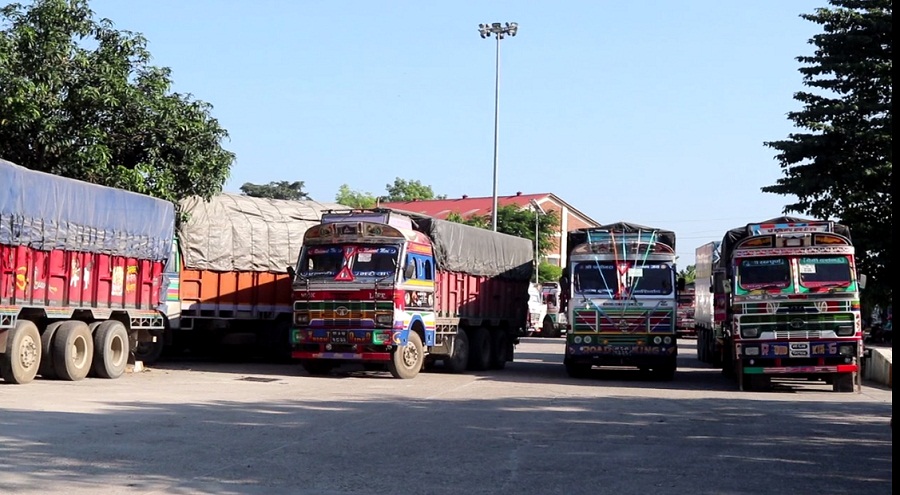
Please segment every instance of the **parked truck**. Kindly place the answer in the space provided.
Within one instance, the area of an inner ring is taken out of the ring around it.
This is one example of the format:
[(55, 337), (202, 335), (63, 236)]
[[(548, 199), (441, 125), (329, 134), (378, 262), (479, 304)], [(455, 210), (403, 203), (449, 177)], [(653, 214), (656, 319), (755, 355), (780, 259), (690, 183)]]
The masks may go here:
[(724, 269), (722, 283), (713, 283), (713, 291), (727, 298), (723, 326), (723, 371), (736, 376), (741, 390), (769, 388), (772, 377), (791, 377), (823, 380), (831, 383), (835, 391), (854, 391), (854, 383), (860, 388), (860, 363), (863, 352), (859, 291), (865, 283), (865, 276), (857, 277), (856, 262), (849, 228), (835, 222), (783, 216), (732, 229), (725, 234), (721, 246)]
[(677, 338), (675, 326), (677, 288), (675, 264), (675, 235), (673, 231), (623, 222), (598, 227), (574, 230), (568, 233), (569, 259), (564, 276), (564, 290), (570, 327), (566, 337), (564, 364), (571, 377), (586, 377), (593, 366), (614, 365), (633, 366), (652, 373), (658, 379), (673, 380), (677, 366)]
[(123, 374), (134, 349), (158, 340), (165, 327), (160, 301), (165, 287), (163, 269), (171, 249), (175, 220), (174, 205), (169, 202), (122, 190), (92, 184), (31, 170), (0, 159), (0, 377), (10, 383), (28, 383), (36, 377), (81, 380), (90, 374), (104, 378), (116, 378)]
[(685, 284), (685, 289), (679, 291), (678, 296), (676, 316), (676, 330), (679, 337), (696, 336), (695, 321), (695, 290), (694, 283)]
[(544, 316), (542, 326), (540, 332), (540, 337), (555, 338), (560, 337), (562, 333), (566, 331), (567, 325), (567, 320), (565, 314), (565, 310), (561, 305), (561, 300), (562, 290), (558, 282), (544, 282), (541, 286), (541, 292), (544, 302), (547, 306), (546, 316)]
[(715, 366), (721, 366), (723, 353), (723, 325), (725, 318), (726, 295), (720, 290), (716, 292), (715, 287), (722, 287), (725, 274), (724, 263), (720, 255), (720, 241), (713, 241), (696, 248), (695, 253), (694, 314), (694, 325), (697, 338), (696, 345), (698, 359), (702, 362), (709, 363)]
[[(322, 203), (310, 200), (298, 201), (278, 200), (223, 193), (206, 200), (196, 196), (179, 201), (179, 210), (184, 219), (177, 228), (175, 246), (166, 271), (170, 281), (166, 299), (167, 332), (165, 341), (174, 351), (189, 351), (193, 354), (225, 356), (233, 358), (259, 358), (279, 360), (290, 357), (290, 331), (292, 312), (291, 281), (285, 268), (295, 261), (308, 228), (319, 224), (322, 212), (343, 207), (335, 203)], [(163, 347), (157, 345), (151, 357), (158, 356)]]
[(528, 290), (533, 268), (533, 248), (530, 240), (397, 210), (372, 209), (323, 214), (321, 224), (307, 231), (294, 273), (293, 355), (311, 375), (324, 375), (343, 363), (361, 363), (367, 369), (387, 369), (396, 378), (413, 379), (423, 367), (439, 361), (449, 371), (500, 369), (511, 360), (520, 334), (525, 331), (528, 312)]

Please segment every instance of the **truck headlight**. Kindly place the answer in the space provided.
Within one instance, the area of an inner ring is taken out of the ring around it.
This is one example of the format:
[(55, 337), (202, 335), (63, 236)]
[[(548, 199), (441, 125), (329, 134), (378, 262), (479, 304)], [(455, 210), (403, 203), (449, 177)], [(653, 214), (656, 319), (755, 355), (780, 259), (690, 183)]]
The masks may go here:
[(850, 336), (854, 335), (855, 331), (854, 327), (851, 325), (839, 325), (836, 329), (836, 334), (839, 336)]
[(758, 338), (760, 334), (760, 331), (758, 327), (741, 327), (741, 336), (745, 338)]
[(377, 315), (376, 316), (376, 323), (383, 325), (393, 324), (393, 315), (389, 314), (379, 314)]
[(745, 357), (746, 356), (759, 356), (760, 350), (758, 347), (744, 347), (743, 349)]
[(295, 313), (294, 318), (294, 323), (297, 325), (307, 325), (310, 321), (310, 317), (308, 313)]
[(854, 347), (851, 345), (840, 345), (838, 351), (839, 349), (839, 354), (843, 356), (852, 356), (854, 353)]

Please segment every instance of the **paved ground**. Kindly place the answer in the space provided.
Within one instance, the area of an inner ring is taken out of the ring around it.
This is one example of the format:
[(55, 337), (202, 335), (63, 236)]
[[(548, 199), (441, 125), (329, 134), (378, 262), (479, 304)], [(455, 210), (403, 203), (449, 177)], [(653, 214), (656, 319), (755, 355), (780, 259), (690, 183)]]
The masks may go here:
[(892, 494), (892, 390), (867, 383), (861, 394), (839, 394), (816, 382), (782, 382), (772, 393), (738, 393), (733, 383), (694, 359), (691, 341), (684, 343), (675, 382), (653, 382), (630, 370), (600, 370), (584, 381), (567, 378), (561, 364), (561, 339), (527, 339), (518, 349), (518, 361), (502, 371), (460, 375), (425, 373), (413, 380), (394, 380), (384, 373), (352, 371), (329, 377), (308, 377), (295, 365), (170, 362), (115, 380), (89, 379), (75, 383), (40, 380), (25, 386), (0, 385), (0, 494), (306, 494), (310, 495), (419, 494), (723, 494)]

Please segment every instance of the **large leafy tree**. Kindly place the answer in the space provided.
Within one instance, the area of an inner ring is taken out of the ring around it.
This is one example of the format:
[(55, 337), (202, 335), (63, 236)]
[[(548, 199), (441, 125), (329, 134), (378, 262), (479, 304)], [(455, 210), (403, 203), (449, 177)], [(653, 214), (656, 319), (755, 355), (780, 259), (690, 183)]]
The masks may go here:
[(804, 106), (801, 110), (788, 113), (788, 118), (803, 131), (790, 134), (787, 139), (764, 143), (775, 150), (784, 175), (775, 184), (761, 189), (766, 192), (797, 196), (797, 201), (786, 206), (785, 213), (796, 212), (824, 219), (835, 219), (851, 227), (858, 255), (859, 272), (869, 274), (868, 297), (882, 302), (891, 298), (892, 249), (892, 0), (830, 0), (831, 8), (822, 8), (801, 17), (823, 26), (823, 32), (810, 39), (816, 49), (814, 55), (798, 57), (804, 84), (812, 90), (797, 92), (794, 97)]
[(211, 106), (188, 95), (171, 91), (170, 69), (152, 66), (146, 40), (139, 34), (114, 29), (110, 19), (95, 20), (86, 0), (35, 0), (28, 5), (10, 4), (0, 9), (0, 156), (25, 167), (96, 183), (127, 189), (174, 201), (193, 194), (209, 198), (222, 190), (235, 156), (220, 145), (228, 134), (211, 115)]
[(376, 197), (370, 193), (353, 190), (346, 183), (340, 186), (338, 193), (335, 195), (335, 201), (339, 204), (353, 208), (373, 208), (376, 204)]
[(382, 200), (390, 202), (395, 202), (419, 200), (446, 199), (446, 195), (435, 195), (430, 185), (423, 185), (419, 180), (407, 180), (397, 177), (393, 184), (387, 184), (386, 187), (387, 196)]
[(244, 183), (240, 188), (243, 195), (254, 197), (284, 200), (304, 200), (309, 199), (308, 194), (302, 190), (306, 184), (302, 181), (296, 181), (292, 182), (286, 181), (273, 181), (265, 184)]
[[(500, 205), (497, 211), (498, 222), (497, 229), (500, 232), (534, 241), (535, 233), (537, 229), (539, 253), (546, 253), (551, 247), (553, 242), (552, 238), (557, 231), (559, 224), (559, 219), (555, 211), (550, 211), (545, 215), (541, 215), (529, 208), (524, 209), (514, 205)], [(447, 216), (447, 220), (487, 229), (491, 228), (491, 215), (473, 215), (464, 218), (458, 212), (452, 212)]]

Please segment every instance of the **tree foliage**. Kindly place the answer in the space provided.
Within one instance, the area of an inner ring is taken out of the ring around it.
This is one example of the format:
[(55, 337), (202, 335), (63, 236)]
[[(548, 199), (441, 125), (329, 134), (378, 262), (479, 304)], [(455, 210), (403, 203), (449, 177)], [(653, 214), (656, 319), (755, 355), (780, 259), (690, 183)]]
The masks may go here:
[(695, 265), (689, 265), (678, 272), (678, 278), (683, 279), (687, 285), (696, 281), (696, 276)]
[(114, 29), (110, 19), (95, 20), (86, 0), (35, 0), (28, 5), (12, 4), (0, 8), (0, 125), (0, 156), (23, 166), (50, 173), (139, 192), (174, 201), (189, 195), (208, 197), (221, 191), (235, 157), (220, 146), (227, 133), (210, 114), (211, 106), (188, 95), (171, 92), (170, 69), (152, 66), (145, 38), (139, 34)]
[(307, 193), (303, 191), (305, 184), (303, 181), (296, 181), (292, 182), (286, 181), (273, 181), (266, 184), (262, 184), (244, 183), (240, 188), (243, 195), (254, 197), (284, 200), (306, 200), (310, 198)]
[(396, 177), (393, 184), (386, 184), (386, 190), (388, 194), (383, 200), (389, 202), (398, 202), (420, 200), (445, 199), (446, 195), (436, 196), (430, 185), (423, 185), (419, 180), (406, 180)]
[(376, 204), (376, 197), (370, 193), (350, 189), (349, 185), (343, 183), (340, 187), (338, 192), (335, 197), (335, 201), (339, 204), (353, 208), (373, 208)]
[[(529, 208), (523, 208), (513, 205), (503, 205), (498, 207), (497, 214), (497, 230), (500, 232), (534, 241), (536, 228), (538, 234), (540, 254), (546, 253), (551, 247), (553, 243), (553, 238), (559, 225), (559, 219), (555, 211), (549, 211), (546, 215), (542, 215)], [(487, 229), (491, 229), (491, 215), (474, 215), (464, 218), (457, 212), (452, 212), (447, 216), (447, 220)]]
[(805, 132), (791, 133), (787, 139), (764, 143), (775, 150), (784, 175), (775, 184), (761, 188), (764, 192), (797, 196), (797, 201), (786, 206), (785, 212), (796, 212), (824, 219), (836, 219), (850, 227), (858, 255), (858, 270), (869, 275), (868, 294), (882, 300), (889, 299), (891, 294), (892, 250), (892, 0), (830, 0), (831, 8), (822, 8), (801, 17), (823, 26), (823, 32), (809, 40), (816, 48), (814, 56), (798, 56), (803, 83), (812, 90), (797, 92), (793, 98), (802, 104), (802, 110), (788, 113), (788, 119)]

